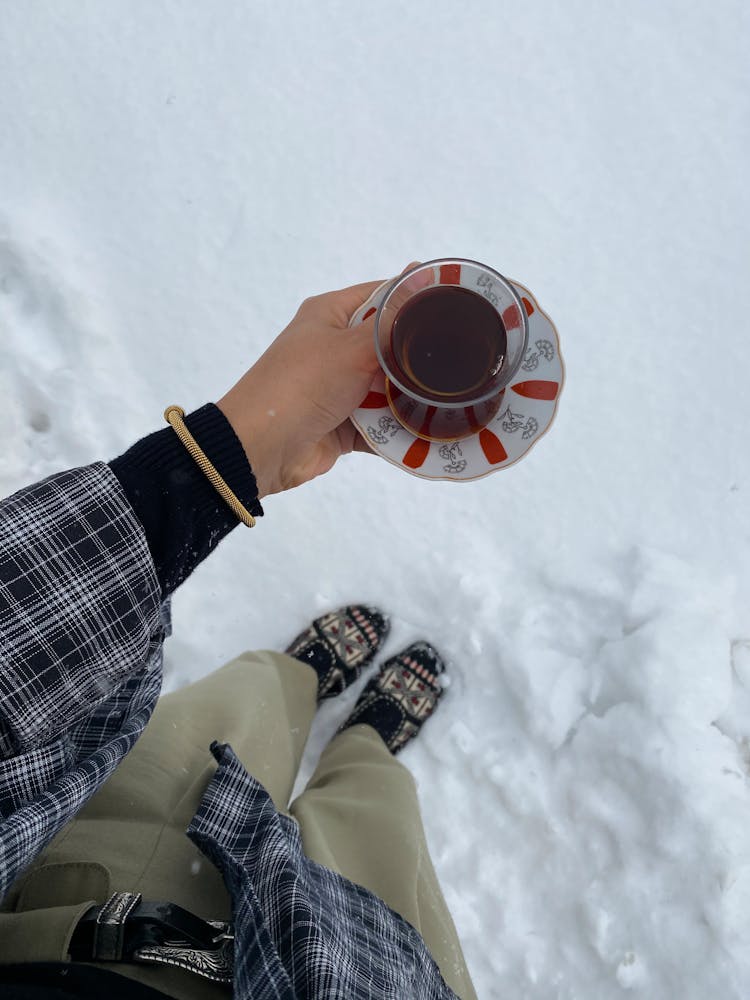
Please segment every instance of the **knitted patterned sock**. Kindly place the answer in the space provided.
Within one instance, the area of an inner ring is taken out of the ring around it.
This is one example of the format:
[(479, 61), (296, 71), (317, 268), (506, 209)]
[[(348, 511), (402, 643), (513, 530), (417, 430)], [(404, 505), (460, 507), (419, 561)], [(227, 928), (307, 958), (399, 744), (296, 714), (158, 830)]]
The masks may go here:
[(446, 667), (436, 650), (426, 642), (417, 642), (383, 664), (378, 674), (367, 684), (359, 698), (351, 715), (341, 728), (342, 730), (357, 724), (368, 724), (377, 731), (392, 753), (397, 753), (415, 736), (432, 713), (443, 691), (438, 678)]
[(378, 651), (389, 631), (389, 622), (386, 616), (374, 608), (358, 605), (344, 607), (318, 618), (290, 644), (285, 653), (313, 667), (318, 675), (318, 701), (337, 695), (357, 679)]

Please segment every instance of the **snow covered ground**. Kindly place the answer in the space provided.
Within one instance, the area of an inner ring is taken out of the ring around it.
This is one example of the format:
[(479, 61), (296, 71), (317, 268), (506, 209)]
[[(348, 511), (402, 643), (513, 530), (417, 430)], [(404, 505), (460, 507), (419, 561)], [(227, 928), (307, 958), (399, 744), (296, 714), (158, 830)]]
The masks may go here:
[[(560, 330), (569, 376), (556, 425), (525, 461), (504, 473), (468, 485), (423, 482), (371, 457), (353, 455), (323, 480), (267, 502), (265, 520), (252, 533), (239, 529), (178, 593), (168, 663), (169, 689), (196, 678), (246, 647), (280, 647), (317, 612), (353, 599), (378, 603), (395, 618), (388, 653), (420, 635), (431, 639), (451, 660), (451, 687), (439, 713), (404, 759), (418, 777), (428, 837), (480, 997), (597, 1000), (624, 997), (740, 1000), (750, 995), (750, 492), (748, 352), (750, 196), (742, 167), (750, 152), (747, 62), (750, 9), (743, 0), (500, 3), (496, 0), (275, 3), (66, 0), (0, 3), (0, 494), (59, 468), (112, 456), (159, 423), (167, 402), (191, 407), (219, 396), (282, 327), (306, 294), (397, 272), (407, 261), (452, 254), (485, 260), (531, 287)], [(319, 750), (356, 694), (322, 712), (310, 748)]]

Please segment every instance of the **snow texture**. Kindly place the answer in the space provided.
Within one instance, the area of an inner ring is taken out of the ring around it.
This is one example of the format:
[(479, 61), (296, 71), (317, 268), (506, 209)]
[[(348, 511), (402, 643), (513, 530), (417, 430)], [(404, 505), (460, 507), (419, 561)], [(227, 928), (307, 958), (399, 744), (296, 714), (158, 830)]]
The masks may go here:
[[(305, 295), (394, 273), (410, 260), (457, 254), (486, 261), (529, 286), (558, 325), (569, 375), (559, 416), (548, 437), (517, 467), (473, 484), (428, 483), (367, 456), (351, 456), (322, 480), (267, 502), (267, 518), (252, 532), (239, 529), (178, 593), (166, 687), (193, 681), (246, 647), (280, 648), (317, 613), (355, 599), (381, 605), (395, 620), (387, 652), (422, 636), (449, 657), (451, 683), (439, 712), (403, 758), (418, 779), (428, 838), (480, 997), (597, 1000), (625, 997), (741, 1000), (750, 994), (750, 546), (747, 359), (749, 189), (742, 168), (750, 151), (747, 59), (750, 7), (742, 0), (497, 3), (493, 0), (344, 3), (30, 0), (2, 5), (0, 35), (0, 492), (5, 494), (58, 468), (111, 457), (159, 424), (166, 403), (193, 407), (220, 395), (283, 327)], [(305, 773), (357, 694), (351, 692), (319, 713)]]

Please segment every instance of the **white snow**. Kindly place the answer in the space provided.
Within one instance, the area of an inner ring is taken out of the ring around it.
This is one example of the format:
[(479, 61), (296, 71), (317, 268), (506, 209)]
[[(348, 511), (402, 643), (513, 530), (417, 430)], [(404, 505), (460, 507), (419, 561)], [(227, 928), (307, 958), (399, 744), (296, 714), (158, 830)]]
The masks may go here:
[[(748, 51), (750, 8), (741, 0), (499, 3), (495, 0), (263, 3), (37, 1), (3, 5), (0, 22), (0, 494), (60, 468), (112, 456), (160, 423), (168, 402), (189, 408), (218, 397), (283, 327), (306, 294), (395, 273), (410, 260), (457, 254), (485, 261), (529, 286), (558, 325), (569, 376), (557, 423), (517, 468), (471, 484), (424, 483), (372, 457), (351, 456), (324, 479), (267, 502), (267, 516), (254, 531), (238, 530), (178, 593), (168, 657), (168, 689), (199, 677), (246, 647), (281, 648), (314, 614), (348, 601), (376, 602), (395, 619), (387, 653), (420, 636), (432, 640), (452, 662), (444, 705), (403, 759), (418, 777), (428, 838), (480, 997), (597, 1000), (625, 997), (741, 1000), (750, 994), (750, 576), (748, 330)], [(357, 695), (353, 691), (321, 712), (310, 745), (315, 756)]]

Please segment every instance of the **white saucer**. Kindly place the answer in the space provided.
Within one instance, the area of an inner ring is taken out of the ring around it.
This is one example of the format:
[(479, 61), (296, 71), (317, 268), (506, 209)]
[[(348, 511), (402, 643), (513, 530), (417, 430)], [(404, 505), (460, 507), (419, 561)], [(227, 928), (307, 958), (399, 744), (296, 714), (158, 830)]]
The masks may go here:
[[(461, 481), (474, 480), (509, 467), (522, 459), (549, 429), (555, 417), (564, 380), (564, 370), (557, 331), (550, 317), (542, 311), (532, 293), (516, 281), (511, 281), (522, 299), (529, 320), (529, 346), (518, 372), (506, 390), (499, 412), (486, 427), (469, 437), (456, 442), (429, 442), (416, 437), (396, 420), (385, 397), (385, 375), (379, 372), (370, 392), (351, 419), (374, 452), (408, 472), (425, 479)], [(391, 282), (385, 282), (353, 315), (350, 327), (356, 326), (375, 312)]]

